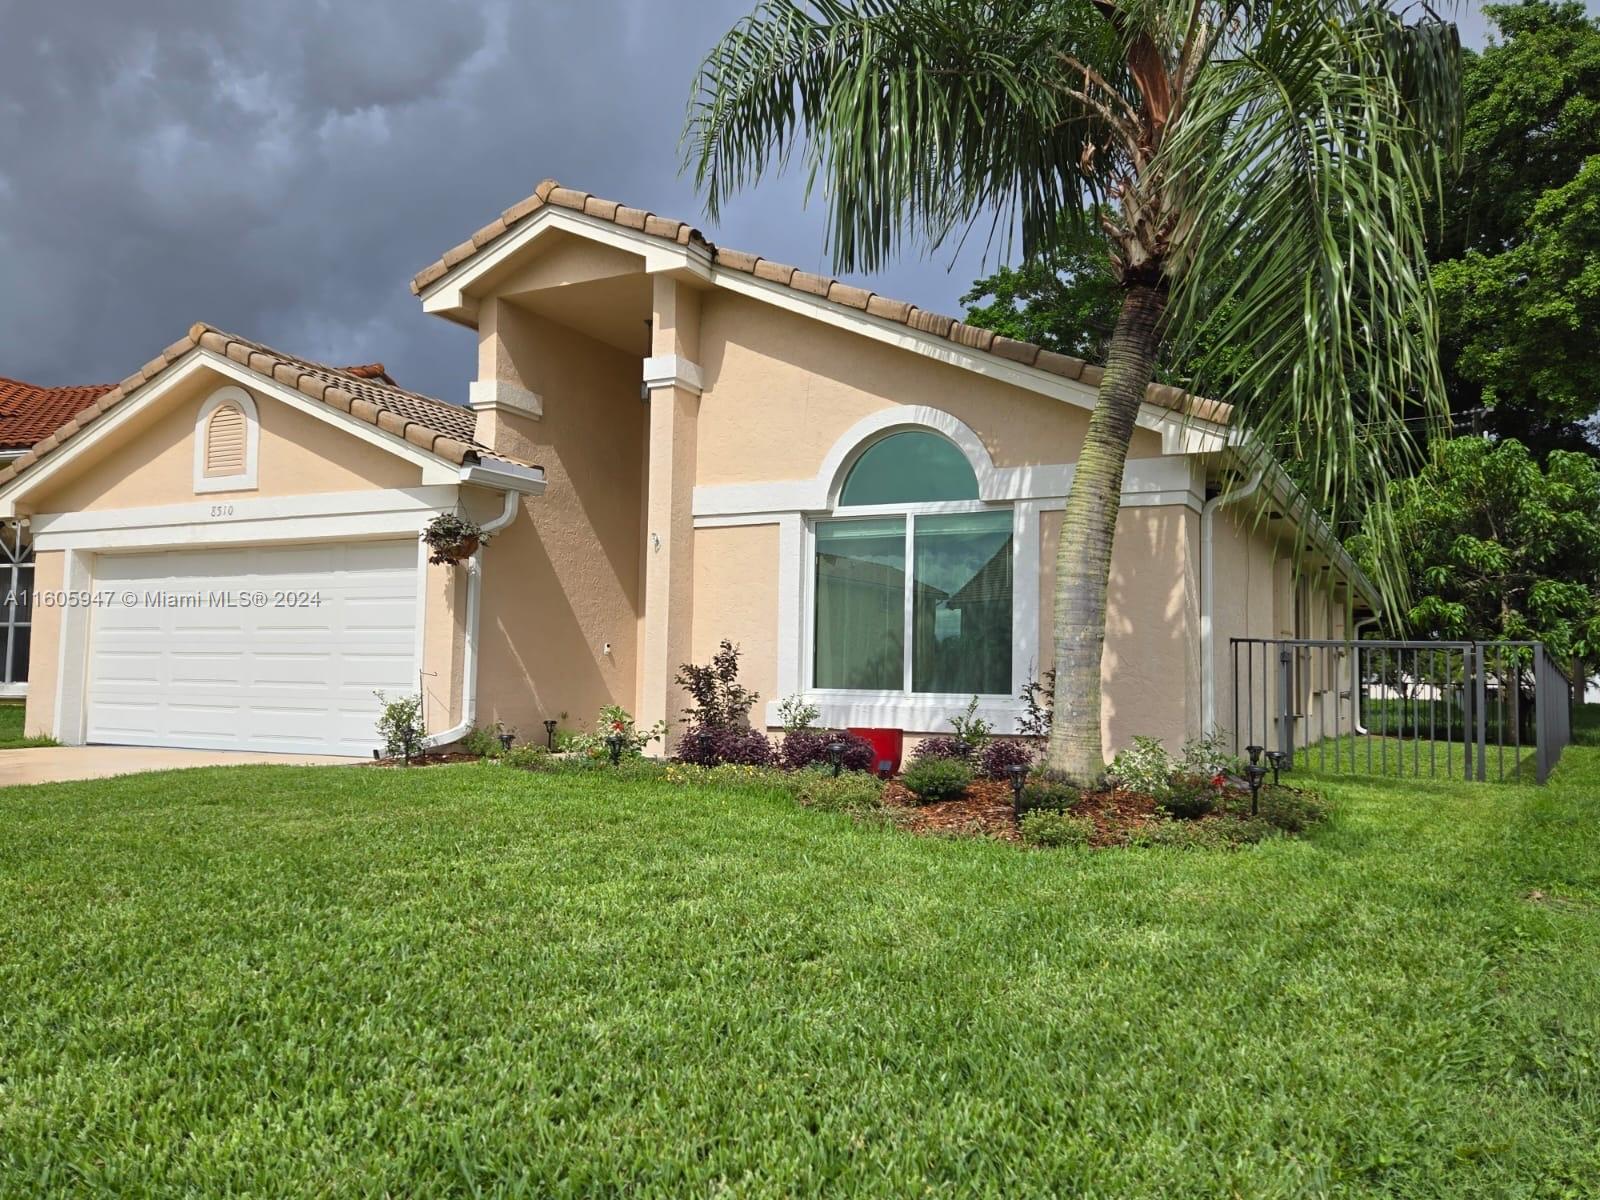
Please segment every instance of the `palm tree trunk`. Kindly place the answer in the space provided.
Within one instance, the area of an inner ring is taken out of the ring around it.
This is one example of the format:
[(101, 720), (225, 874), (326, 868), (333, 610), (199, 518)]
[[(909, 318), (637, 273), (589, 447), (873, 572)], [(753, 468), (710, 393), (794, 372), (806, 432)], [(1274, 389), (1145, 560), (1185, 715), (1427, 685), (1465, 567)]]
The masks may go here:
[(1153, 376), (1166, 290), (1144, 282), (1127, 285), (1085, 440), (1075, 468), (1057, 548), (1054, 607), (1055, 687), (1054, 720), (1046, 757), (1046, 768), (1083, 787), (1102, 777), (1105, 766), (1101, 727), (1101, 664), (1105, 637), (1107, 587), (1126, 458), (1140, 406)]

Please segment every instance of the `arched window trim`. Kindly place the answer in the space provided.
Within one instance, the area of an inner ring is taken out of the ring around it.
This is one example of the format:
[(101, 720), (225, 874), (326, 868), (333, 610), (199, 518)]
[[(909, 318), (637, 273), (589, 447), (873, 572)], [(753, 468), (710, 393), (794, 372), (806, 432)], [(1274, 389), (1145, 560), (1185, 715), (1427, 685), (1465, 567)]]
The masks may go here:
[[(247, 491), (257, 489), (257, 457), (259, 437), (259, 424), (255, 401), (245, 389), (229, 384), (214, 391), (201, 406), (194, 427), (193, 489), (198, 494), (226, 491)], [(210, 418), (217, 409), (228, 404), (236, 405), (243, 414), (245, 422), (245, 445), (244, 470), (237, 474), (225, 476), (207, 476), (205, 472), (207, 443)]]

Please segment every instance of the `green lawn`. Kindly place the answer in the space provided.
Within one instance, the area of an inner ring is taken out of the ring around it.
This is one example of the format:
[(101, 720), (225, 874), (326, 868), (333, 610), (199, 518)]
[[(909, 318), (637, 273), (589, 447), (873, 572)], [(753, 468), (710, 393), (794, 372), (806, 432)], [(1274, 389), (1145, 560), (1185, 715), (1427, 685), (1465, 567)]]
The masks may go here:
[(1549, 789), (1387, 781), (1336, 784), (1337, 817), (1313, 838), (1230, 853), (1161, 850), (1029, 852), (991, 842), (922, 840), (794, 806), (778, 797), (467, 766), (421, 770), (244, 768), (0, 791), (0, 1192), (195, 1195), (949, 1195), (1220, 1196), (1419, 1195), (1445, 1197), (1594, 1195), (1600, 1160), (1600, 747), (1574, 748)]
[(25, 702), (13, 700), (0, 700), (0, 749), (30, 748), (57, 744), (54, 739), (47, 737), (35, 737), (31, 738), (23, 736), (25, 709)]

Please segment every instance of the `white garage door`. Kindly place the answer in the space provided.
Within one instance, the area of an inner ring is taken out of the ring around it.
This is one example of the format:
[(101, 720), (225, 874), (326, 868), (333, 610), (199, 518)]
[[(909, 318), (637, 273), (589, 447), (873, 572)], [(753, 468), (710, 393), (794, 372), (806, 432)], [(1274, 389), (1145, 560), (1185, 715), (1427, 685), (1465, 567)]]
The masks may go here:
[(313, 753), (367, 755), (376, 743), (377, 690), (412, 695), (416, 690), (417, 549), (412, 541), (282, 548), (244, 548), (101, 557), (95, 567), (95, 590), (105, 599), (90, 617), (87, 739), (99, 743)]

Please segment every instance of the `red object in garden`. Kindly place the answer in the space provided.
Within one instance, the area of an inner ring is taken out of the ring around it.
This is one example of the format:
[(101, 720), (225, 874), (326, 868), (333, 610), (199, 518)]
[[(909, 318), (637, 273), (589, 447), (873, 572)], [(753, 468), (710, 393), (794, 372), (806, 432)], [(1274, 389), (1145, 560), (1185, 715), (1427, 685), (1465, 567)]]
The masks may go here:
[(860, 736), (869, 742), (873, 748), (874, 773), (885, 777), (898, 773), (903, 756), (904, 734), (902, 730), (891, 728), (849, 728), (847, 732)]

